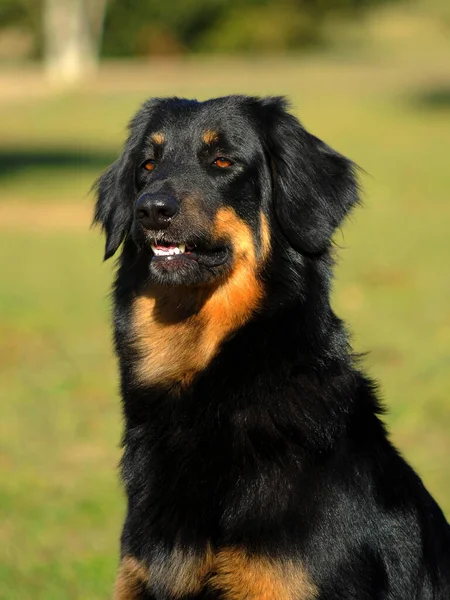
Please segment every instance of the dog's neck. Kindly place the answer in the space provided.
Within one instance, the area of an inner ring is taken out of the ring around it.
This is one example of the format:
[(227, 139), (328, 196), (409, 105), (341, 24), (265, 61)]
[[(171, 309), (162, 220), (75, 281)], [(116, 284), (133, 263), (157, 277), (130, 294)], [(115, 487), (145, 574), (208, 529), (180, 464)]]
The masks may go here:
[(240, 282), (234, 295), (233, 286), (212, 291), (198, 289), (189, 294), (168, 290), (147, 290), (128, 301), (128, 317), (134, 327), (125, 327), (127, 338), (117, 345), (121, 350), (121, 362), (128, 386), (138, 388), (146, 395), (189, 396), (207, 388), (214, 394), (225, 382), (228, 390), (234, 378), (237, 382), (236, 388), (242, 388), (242, 381), (246, 380), (251, 388), (253, 380), (258, 380), (258, 373), (271, 372), (277, 385), (292, 377), (292, 373), (315, 374), (342, 359), (343, 354), (347, 354), (347, 336), (339, 321), (335, 316), (322, 292), (308, 298), (283, 299), (265, 305), (264, 290), (247, 284), (244, 289)]
[(235, 252), (232, 270), (225, 277), (211, 285), (186, 287), (149, 285), (144, 289), (132, 294), (130, 332), (128, 345), (133, 347), (135, 353), (134, 376), (139, 385), (177, 388), (180, 392), (190, 386), (194, 378), (207, 369), (225, 341), (237, 330), (243, 327), (261, 309), (264, 293), (259, 272), (260, 268), (252, 244), (247, 244)]
[[(136, 287), (134, 282), (144, 278), (124, 269), (119, 271), (121, 297), (116, 292), (116, 335), (123, 380), (122, 389), (127, 398), (148, 397), (147, 406), (153, 397), (183, 398), (207, 395), (219, 399), (222, 387), (249, 395), (263, 373), (270, 372), (275, 386), (281, 387), (300, 372), (303, 378), (314, 377), (323, 369), (333, 368), (346, 361), (348, 355), (346, 334), (340, 322), (334, 315), (329, 304), (329, 265), (325, 260), (322, 265), (304, 260), (296, 267), (302, 269), (301, 278), (307, 283), (299, 289), (283, 288), (284, 268), (292, 273), (292, 260), (286, 260), (284, 267), (278, 263), (273, 273), (255, 271), (251, 261), (242, 259), (235, 267), (230, 277), (213, 287), (184, 288), (148, 286)], [(129, 278), (129, 285), (125, 286), (125, 277)]]

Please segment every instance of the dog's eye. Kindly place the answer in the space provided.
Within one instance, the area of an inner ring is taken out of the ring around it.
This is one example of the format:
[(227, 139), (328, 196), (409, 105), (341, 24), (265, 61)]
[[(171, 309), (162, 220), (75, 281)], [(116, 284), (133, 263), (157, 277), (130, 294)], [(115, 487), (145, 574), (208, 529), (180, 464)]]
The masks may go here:
[(224, 157), (219, 157), (214, 160), (213, 164), (218, 167), (224, 169), (228, 168), (233, 164), (232, 161)]
[(142, 168), (146, 170), (147, 171), (151, 171), (155, 168), (156, 164), (156, 161), (153, 159), (148, 159), (142, 164)]

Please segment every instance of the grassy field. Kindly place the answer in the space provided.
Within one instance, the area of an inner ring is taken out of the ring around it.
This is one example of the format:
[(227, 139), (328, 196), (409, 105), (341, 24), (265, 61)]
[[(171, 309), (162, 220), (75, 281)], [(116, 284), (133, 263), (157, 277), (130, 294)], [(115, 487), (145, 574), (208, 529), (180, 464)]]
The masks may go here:
[(357, 351), (369, 351), (364, 364), (380, 383), (393, 440), (421, 474), (425, 483), (450, 516), (450, 276), (449, 272), (450, 108), (446, 103), (427, 102), (435, 89), (443, 89), (450, 56), (440, 53), (429, 63), (407, 55), (391, 60), (317, 57), (249, 61), (213, 60), (106, 66), (98, 79), (75, 93), (44, 93), (34, 71), (23, 72), (22, 93), (18, 75), (2, 74), (18, 92), (1, 99), (0, 152), (0, 354), (2, 402), (0, 472), (0, 504), (3, 516), (0, 525), (0, 598), (10, 600), (107, 599), (113, 582), (124, 503), (117, 472), (121, 423), (115, 366), (110, 344), (108, 291), (114, 265), (102, 264), (102, 241), (98, 232), (90, 230), (89, 186), (118, 151), (129, 116), (148, 95), (172, 94), (205, 97), (238, 91), (255, 94), (287, 94), (292, 100), (294, 109), (309, 129), (355, 160), (364, 170), (365, 207), (358, 210), (335, 240), (341, 248), (333, 301), (336, 310), (349, 324)]

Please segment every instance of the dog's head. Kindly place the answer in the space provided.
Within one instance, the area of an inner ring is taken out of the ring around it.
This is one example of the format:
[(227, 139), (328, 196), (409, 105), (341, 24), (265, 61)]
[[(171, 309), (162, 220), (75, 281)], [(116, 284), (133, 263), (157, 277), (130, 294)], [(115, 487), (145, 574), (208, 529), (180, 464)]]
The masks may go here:
[(97, 183), (98, 197), (94, 220), (102, 225), (106, 234), (105, 258), (112, 257), (124, 240), (133, 245), (140, 256), (148, 259), (148, 281), (163, 285), (204, 285), (224, 278), (232, 269), (237, 257), (251, 253), (255, 262), (264, 262), (281, 241), (302, 255), (320, 256), (328, 251), (333, 233), (358, 198), (353, 164), (304, 129), (294, 116), (288, 113), (284, 99), (232, 96), (202, 102), (173, 98), (151, 100), (144, 105), (131, 122), (129, 136), (122, 154)]

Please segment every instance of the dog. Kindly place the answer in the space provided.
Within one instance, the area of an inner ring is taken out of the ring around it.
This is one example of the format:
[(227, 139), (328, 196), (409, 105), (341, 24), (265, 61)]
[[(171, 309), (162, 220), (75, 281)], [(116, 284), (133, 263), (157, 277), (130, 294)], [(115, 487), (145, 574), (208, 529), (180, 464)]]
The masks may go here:
[(123, 153), (99, 179), (94, 220), (106, 233), (105, 260), (121, 249), (113, 293), (115, 346), (119, 361), (125, 426), (122, 472), (127, 498), (127, 511), (121, 541), (121, 559), (114, 592), (115, 600), (450, 600), (450, 529), (441, 511), (416, 474), (387, 439), (375, 384), (362, 373), (357, 356), (352, 353), (344, 325), (329, 307), (333, 253), (332, 235), (359, 200), (356, 165), (305, 130), (281, 97), (230, 96), (201, 102), (177, 98), (147, 100), (132, 120)]

